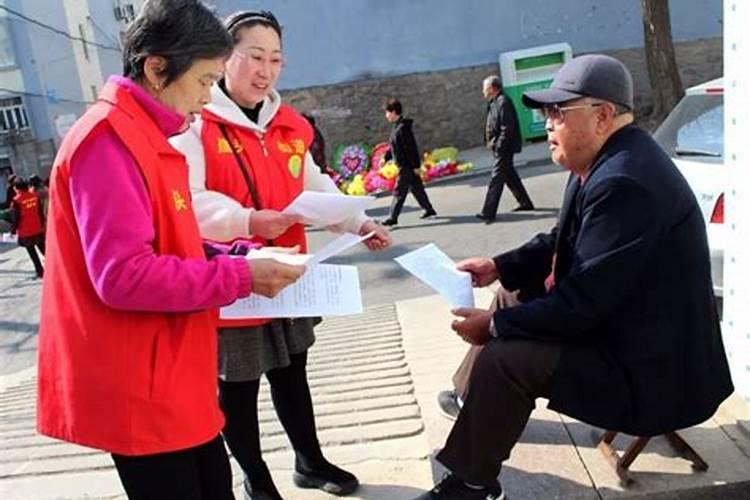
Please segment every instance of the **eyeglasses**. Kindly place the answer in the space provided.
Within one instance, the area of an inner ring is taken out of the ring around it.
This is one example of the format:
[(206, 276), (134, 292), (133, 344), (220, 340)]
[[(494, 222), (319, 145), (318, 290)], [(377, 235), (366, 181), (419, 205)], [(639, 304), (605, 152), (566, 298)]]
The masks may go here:
[(283, 66), (284, 62), (284, 57), (280, 54), (278, 55), (274, 54), (269, 57), (251, 47), (249, 48), (234, 48), (233, 54), (237, 55), (246, 60), (250, 59), (256, 62), (263, 63), (268, 63), (272, 65), (276, 65)]
[(565, 112), (578, 109), (583, 109), (592, 108), (604, 105), (604, 102), (599, 102), (595, 103), (591, 103), (569, 106), (559, 106), (558, 104), (546, 105), (542, 107), (540, 111), (544, 118), (556, 123), (563, 123), (565, 118)]

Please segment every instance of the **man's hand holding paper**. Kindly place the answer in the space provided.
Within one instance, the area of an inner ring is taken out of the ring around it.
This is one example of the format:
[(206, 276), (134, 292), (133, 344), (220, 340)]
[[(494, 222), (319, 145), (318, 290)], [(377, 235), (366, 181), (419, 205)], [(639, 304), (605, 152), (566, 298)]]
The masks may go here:
[(473, 308), (457, 308), (450, 311), (455, 315), (462, 319), (456, 319), (451, 324), (451, 328), (465, 341), (474, 345), (484, 345), (490, 338), (489, 328), (493, 313), (492, 309), (488, 310)]
[(495, 263), (492, 259), (484, 257), (474, 257), (460, 261), (456, 266), (458, 270), (467, 272), (471, 274), (473, 287), (484, 287), (494, 282), (498, 277), (498, 272)]

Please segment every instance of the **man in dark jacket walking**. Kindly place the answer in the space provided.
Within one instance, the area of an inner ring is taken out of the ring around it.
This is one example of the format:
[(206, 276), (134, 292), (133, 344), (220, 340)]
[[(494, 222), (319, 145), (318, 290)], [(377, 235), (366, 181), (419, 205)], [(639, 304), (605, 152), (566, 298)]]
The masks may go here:
[(475, 258), (459, 263), (459, 268), (470, 272), (476, 286), (485, 286), (498, 279), (506, 290), (531, 291), (531, 297), (517, 306), (494, 310), (458, 309), (452, 327), (465, 341), (483, 347), (473, 367), (467, 397), (438, 460), (452, 472), (441, 483), (418, 500), (504, 499), (497, 476), (527, 423), (537, 397), (549, 398), (549, 408), (601, 428), (639, 436), (653, 436), (695, 425), (708, 419), (733, 390), (713, 293), (705, 223), (693, 192), (672, 161), (647, 133), (633, 126), (633, 79), (625, 66), (612, 57), (592, 54), (574, 58), (559, 70), (550, 89), (525, 93), (524, 103), (543, 112), (553, 161), (571, 171), (557, 225), (548, 234), (540, 234), (519, 248), (492, 258)]
[(424, 211), (420, 217), (423, 219), (437, 215), (429, 200), (419, 173), (421, 158), (412, 128), (413, 120), (402, 117), (402, 106), (399, 100), (391, 98), (386, 101), (385, 108), (385, 119), (394, 125), (389, 139), (390, 150), (385, 157), (386, 162), (392, 158), (400, 170), (393, 196), (389, 217), (381, 222), (385, 226), (393, 226), (398, 223), (398, 219), (407, 195), (410, 190)]
[(494, 75), (486, 78), (483, 83), (483, 94), (488, 103), (488, 109), (485, 130), (485, 145), (493, 154), (495, 161), (491, 176), (482, 211), (476, 214), (477, 218), (489, 222), (494, 221), (505, 183), (519, 204), (513, 211), (533, 210), (534, 206), (514, 166), (513, 155), (522, 151), (522, 139), (515, 108), (512, 101), (503, 95), (499, 77)]

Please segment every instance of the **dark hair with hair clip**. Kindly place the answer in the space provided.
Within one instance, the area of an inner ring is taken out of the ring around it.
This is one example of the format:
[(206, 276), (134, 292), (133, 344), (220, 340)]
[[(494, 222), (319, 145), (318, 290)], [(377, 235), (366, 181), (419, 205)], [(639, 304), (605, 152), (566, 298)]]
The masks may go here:
[(238, 11), (231, 14), (224, 20), (224, 25), (231, 36), (235, 46), (240, 40), (240, 33), (242, 29), (259, 25), (271, 28), (276, 32), (280, 40), (282, 39), (282, 27), (273, 13), (269, 11), (262, 10), (260, 11)]
[(197, 59), (210, 59), (230, 55), (233, 46), (231, 38), (221, 22), (200, 0), (147, 0), (135, 20), (128, 26), (123, 38), (123, 75), (137, 81), (143, 80), (145, 59), (149, 56), (160, 56), (166, 60), (166, 66), (160, 75), (165, 77), (164, 86), (168, 85), (185, 73)]

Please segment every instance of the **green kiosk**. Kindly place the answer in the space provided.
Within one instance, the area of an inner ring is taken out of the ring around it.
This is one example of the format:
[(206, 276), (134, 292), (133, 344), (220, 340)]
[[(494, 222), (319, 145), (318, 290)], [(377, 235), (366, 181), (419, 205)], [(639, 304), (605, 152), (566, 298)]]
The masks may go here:
[(523, 139), (528, 140), (546, 135), (544, 117), (536, 110), (530, 110), (523, 105), (521, 99), (522, 93), (531, 90), (543, 89), (549, 87), (556, 72), (565, 62), (572, 58), (572, 50), (569, 44), (564, 43), (548, 45), (501, 53), (499, 57), (500, 69), (504, 92), (513, 102), (517, 111)]

